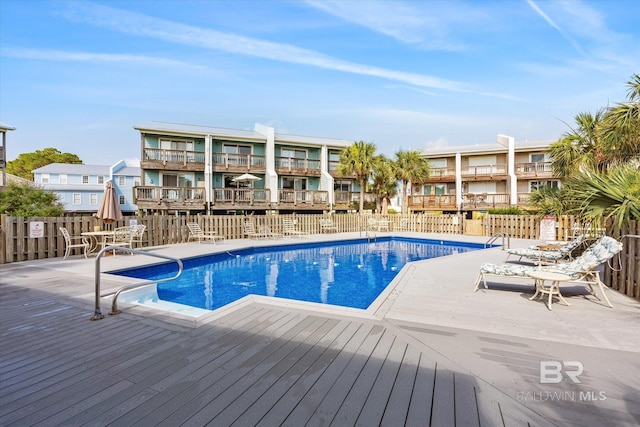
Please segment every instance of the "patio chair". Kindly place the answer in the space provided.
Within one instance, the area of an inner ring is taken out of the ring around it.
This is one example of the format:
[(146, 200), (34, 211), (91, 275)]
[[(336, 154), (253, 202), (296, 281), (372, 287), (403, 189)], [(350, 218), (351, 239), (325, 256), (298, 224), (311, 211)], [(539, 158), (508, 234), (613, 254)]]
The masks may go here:
[(211, 231), (205, 232), (201, 229), (198, 223), (192, 222), (190, 223), (186, 223), (190, 233), (187, 241), (191, 241), (193, 239), (197, 239), (199, 244), (203, 240), (207, 240), (211, 241), (215, 244), (218, 239), (224, 241), (226, 240), (224, 236), (218, 235), (215, 231)]
[[(107, 246), (111, 246), (126, 247), (132, 248), (132, 240), (134, 236), (134, 232), (133, 228), (129, 226), (119, 227), (113, 230), (113, 234), (110, 238), (106, 243)], [(112, 250), (114, 257), (116, 254), (117, 247)], [(133, 255), (132, 251), (129, 255)]]
[[(87, 254), (90, 247), (90, 243), (87, 237), (81, 236), (75, 237), (71, 237), (68, 231), (65, 227), (58, 227), (63, 236), (65, 241), (65, 252), (63, 260), (66, 260), (70, 253), (73, 248), (83, 248), (84, 257), (87, 258)], [(72, 243), (75, 241), (79, 241), (82, 243)]]
[(507, 254), (506, 263), (511, 255), (519, 256), (518, 261), (521, 261), (523, 257), (534, 261), (538, 264), (549, 263), (556, 263), (567, 258), (571, 261), (573, 253), (586, 241), (587, 235), (582, 235), (573, 240), (562, 243), (558, 242), (552, 243), (547, 241), (542, 247), (538, 246), (531, 246), (527, 248), (512, 248), (506, 249)]
[(263, 233), (259, 233), (255, 228), (253, 222), (249, 220), (245, 220), (243, 224), (244, 234), (248, 239), (255, 238), (259, 239), (265, 237), (266, 237)]
[(305, 235), (308, 239), (310, 236), (308, 235), (310, 234), (303, 231), (297, 230), (293, 222), (293, 220), (286, 218), (284, 219), (283, 220), (283, 229), (284, 235), (295, 236), (299, 236), (297, 237), (301, 238)]
[(283, 237), (283, 234), (275, 232), (272, 231), (270, 227), (266, 225), (263, 225), (259, 227), (259, 232), (257, 233), (268, 239), (269, 238), (273, 238), (275, 239)]
[(132, 242), (132, 246), (136, 243), (140, 244), (139, 245), (139, 246), (143, 246), (143, 236), (146, 229), (146, 225), (138, 224), (134, 226), (132, 226), (133, 233)]
[(323, 218), (319, 220), (319, 221), (321, 232), (337, 232), (338, 230), (337, 226), (333, 223), (332, 219), (328, 218)]
[(617, 254), (621, 252), (623, 245), (612, 237), (604, 236), (572, 261), (544, 266), (529, 266), (510, 264), (494, 264), (486, 263), (481, 266), (479, 275), (476, 281), (474, 291), (477, 291), (481, 283), (487, 288), (486, 276), (492, 276), (518, 278), (531, 279), (530, 272), (535, 271), (559, 272), (571, 278), (570, 282), (584, 284), (588, 286), (591, 294), (599, 299), (592, 286), (597, 285), (608, 305), (612, 306), (605, 293), (605, 287), (600, 278), (598, 267), (602, 264), (610, 260)]

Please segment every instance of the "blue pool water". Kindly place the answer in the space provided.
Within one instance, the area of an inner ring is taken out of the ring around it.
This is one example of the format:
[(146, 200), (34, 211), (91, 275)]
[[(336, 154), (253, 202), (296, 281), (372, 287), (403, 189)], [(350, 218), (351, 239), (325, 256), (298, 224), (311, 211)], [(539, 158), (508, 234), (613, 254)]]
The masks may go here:
[[(386, 237), (369, 242), (365, 239), (324, 243), (294, 244), (263, 248), (253, 248), (205, 256), (183, 260), (184, 268), (182, 275), (177, 279), (157, 285), (158, 297), (163, 300), (205, 309), (214, 310), (250, 294), (261, 295), (364, 309), (368, 307), (393, 279), (407, 262), (454, 254), (483, 248), (483, 245), (447, 241)], [(178, 272), (175, 262), (151, 266), (117, 271), (112, 273), (142, 279), (156, 280), (173, 276)]]

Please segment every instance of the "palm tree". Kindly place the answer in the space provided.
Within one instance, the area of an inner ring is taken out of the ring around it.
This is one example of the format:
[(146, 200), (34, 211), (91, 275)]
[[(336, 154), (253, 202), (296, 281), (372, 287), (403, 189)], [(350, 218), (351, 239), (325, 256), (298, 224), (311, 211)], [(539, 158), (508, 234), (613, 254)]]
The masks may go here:
[(597, 130), (602, 121), (603, 111), (599, 110), (594, 116), (589, 113), (580, 113), (575, 118), (576, 128), (562, 135), (559, 140), (550, 145), (549, 150), (552, 163), (552, 168), (555, 175), (563, 179), (568, 179), (580, 170), (585, 168), (591, 170), (598, 168), (598, 164), (603, 161), (598, 142)]
[(576, 214), (588, 222), (597, 223), (602, 223), (608, 219), (615, 218), (614, 229), (618, 231), (631, 220), (640, 220), (640, 169), (634, 162), (612, 167), (608, 173), (602, 172), (584, 171), (575, 176), (570, 183), (571, 193), (575, 206), (571, 212)]
[(640, 74), (635, 74), (630, 81), (627, 82), (627, 102), (617, 104), (607, 110), (602, 123), (601, 136), (603, 143), (603, 149), (613, 164), (619, 164), (624, 163), (632, 159), (640, 157)]
[(408, 200), (407, 187), (409, 183), (416, 184), (421, 184), (427, 181), (429, 177), (430, 171), (428, 160), (422, 156), (419, 150), (413, 150), (405, 151), (401, 150), (395, 153), (395, 166), (396, 178), (402, 182), (402, 213), (408, 213)]
[(376, 204), (377, 210), (383, 214), (387, 215), (388, 203), (397, 193), (397, 182), (393, 166), (392, 161), (383, 155), (377, 155), (374, 160), (374, 170), (372, 176), (372, 187), (373, 191), (376, 196)]
[(363, 141), (357, 141), (344, 149), (341, 153), (337, 170), (339, 174), (345, 177), (353, 177), (359, 182), (360, 188), (360, 199), (359, 212), (362, 214), (364, 210), (364, 196), (367, 183), (373, 171), (375, 162), (374, 160), (376, 147), (373, 143), (366, 143)]

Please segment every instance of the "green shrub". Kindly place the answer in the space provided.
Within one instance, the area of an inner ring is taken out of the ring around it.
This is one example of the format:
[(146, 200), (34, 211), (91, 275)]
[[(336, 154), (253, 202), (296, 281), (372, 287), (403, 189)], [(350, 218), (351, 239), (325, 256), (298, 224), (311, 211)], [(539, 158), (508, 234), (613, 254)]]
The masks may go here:
[(496, 215), (526, 215), (529, 213), (525, 211), (516, 206), (508, 206), (510, 207), (496, 208), (488, 209), (487, 213), (491, 214)]

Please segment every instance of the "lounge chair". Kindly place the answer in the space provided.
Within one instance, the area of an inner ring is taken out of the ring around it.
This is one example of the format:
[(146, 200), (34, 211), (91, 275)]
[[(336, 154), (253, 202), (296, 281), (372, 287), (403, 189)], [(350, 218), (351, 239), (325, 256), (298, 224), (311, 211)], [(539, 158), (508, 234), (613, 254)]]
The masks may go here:
[[(65, 252), (63, 260), (66, 260), (70, 253), (73, 248), (83, 248), (84, 256), (86, 258), (90, 247), (90, 243), (87, 237), (81, 236), (75, 237), (71, 237), (68, 231), (65, 227), (58, 227), (63, 236), (65, 241)], [(82, 243), (72, 243), (75, 241), (79, 241)]]
[(585, 284), (589, 287), (590, 293), (598, 299), (592, 285), (597, 285), (608, 305), (612, 307), (605, 293), (605, 287), (600, 278), (597, 267), (611, 259), (622, 250), (622, 244), (612, 237), (604, 236), (583, 252), (580, 256), (569, 262), (542, 266), (528, 266), (513, 264), (494, 264), (486, 263), (481, 266), (479, 275), (476, 281), (474, 291), (477, 291), (481, 283), (487, 288), (486, 276), (509, 277), (531, 279), (529, 273), (533, 271), (544, 271), (561, 273), (571, 278), (570, 282)]
[(301, 238), (306, 235), (307, 238), (311, 237), (308, 235), (310, 234), (303, 231), (297, 230), (292, 220), (287, 218), (286, 218), (284, 219), (283, 220), (283, 229), (284, 235), (293, 236), (297, 236)]
[(271, 238), (275, 239), (283, 237), (283, 234), (275, 232), (274, 233), (268, 225), (263, 225), (259, 227), (259, 232), (257, 233), (268, 239)]
[(199, 244), (203, 240), (210, 240), (215, 244), (218, 239), (224, 241), (226, 237), (218, 235), (215, 231), (204, 232), (200, 227), (198, 223), (186, 223), (190, 234), (188, 240), (189, 241), (193, 239), (197, 239)]
[(338, 230), (337, 226), (333, 223), (332, 219), (328, 218), (323, 218), (319, 220), (320, 228), (321, 232), (337, 232)]
[(252, 238), (258, 238), (256, 239), (266, 238), (266, 234), (256, 231), (255, 227), (252, 221), (248, 220), (245, 220), (243, 224), (244, 234), (247, 238), (251, 239)]
[(519, 256), (518, 261), (521, 261), (523, 257), (534, 261), (538, 264), (547, 263), (556, 263), (564, 259), (572, 259), (572, 254), (580, 245), (586, 241), (586, 236), (582, 235), (571, 241), (562, 244), (559, 242), (553, 243), (545, 242), (545, 245), (539, 246), (531, 246), (527, 248), (512, 248), (505, 250), (508, 253), (506, 261), (508, 260), (511, 255)]

